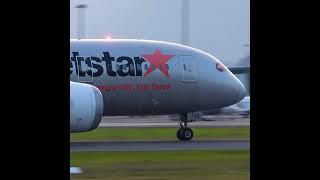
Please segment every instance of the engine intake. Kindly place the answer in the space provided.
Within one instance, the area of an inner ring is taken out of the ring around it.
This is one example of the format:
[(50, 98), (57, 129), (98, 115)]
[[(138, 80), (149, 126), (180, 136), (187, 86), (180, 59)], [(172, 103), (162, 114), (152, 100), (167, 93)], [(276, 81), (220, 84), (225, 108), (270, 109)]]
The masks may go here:
[(103, 98), (101, 93), (99, 89), (91, 85), (82, 83), (70, 82), (70, 129), (71, 133), (78, 132), (84, 132), (96, 129), (101, 121), (103, 114)]

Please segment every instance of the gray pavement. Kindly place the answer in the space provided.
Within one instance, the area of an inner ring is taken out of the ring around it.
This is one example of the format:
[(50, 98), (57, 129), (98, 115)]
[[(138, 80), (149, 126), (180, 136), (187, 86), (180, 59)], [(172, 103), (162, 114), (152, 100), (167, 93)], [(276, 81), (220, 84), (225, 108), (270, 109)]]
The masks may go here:
[(250, 144), (250, 140), (213, 140), (209, 141), (191, 141), (187, 142), (175, 141), (128, 141), (106, 142), (74, 142), (70, 144), (70, 148), (71, 152), (88, 151), (144, 151), (179, 150), (249, 150)]

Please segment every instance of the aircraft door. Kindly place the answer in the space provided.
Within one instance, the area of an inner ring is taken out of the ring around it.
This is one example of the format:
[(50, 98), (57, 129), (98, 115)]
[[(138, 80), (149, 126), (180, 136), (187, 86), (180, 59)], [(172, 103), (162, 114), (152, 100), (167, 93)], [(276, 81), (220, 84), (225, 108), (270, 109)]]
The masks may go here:
[(82, 82), (86, 83), (93, 82), (93, 74), (91, 58), (89, 57), (85, 58), (77, 58), (78, 74), (78, 82)]
[(193, 61), (192, 56), (182, 55), (184, 56), (180, 56), (181, 63), (182, 67), (183, 75), (183, 79), (182, 81), (186, 83), (191, 82), (196, 82), (196, 64), (194, 60)]

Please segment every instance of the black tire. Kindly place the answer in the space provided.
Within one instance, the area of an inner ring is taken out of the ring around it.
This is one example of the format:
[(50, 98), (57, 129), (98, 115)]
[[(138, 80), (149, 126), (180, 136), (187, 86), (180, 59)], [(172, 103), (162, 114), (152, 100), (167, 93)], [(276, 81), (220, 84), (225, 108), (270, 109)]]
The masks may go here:
[(188, 141), (192, 139), (193, 137), (193, 132), (191, 128), (184, 128), (181, 133), (182, 135), (183, 140), (187, 140)]
[(180, 128), (177, 132), (177, 137), (180, 141), (184, 140), (182, 134), (182, 130), (184, 129)]

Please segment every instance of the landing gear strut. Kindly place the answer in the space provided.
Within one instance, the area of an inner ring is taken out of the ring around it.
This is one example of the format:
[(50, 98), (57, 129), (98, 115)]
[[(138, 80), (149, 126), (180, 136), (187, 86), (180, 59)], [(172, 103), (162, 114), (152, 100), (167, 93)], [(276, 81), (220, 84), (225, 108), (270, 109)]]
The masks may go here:
[(187, 123), (188, 121), (187, 117), (187, 113), (182, 113), (184, 114), (180, 114), (180, 128), (177, 132), (177, 138), (182, 141), (188, 141), (192, 139), (193, 137), (193, 132), (191, 128), (187, 127)]

